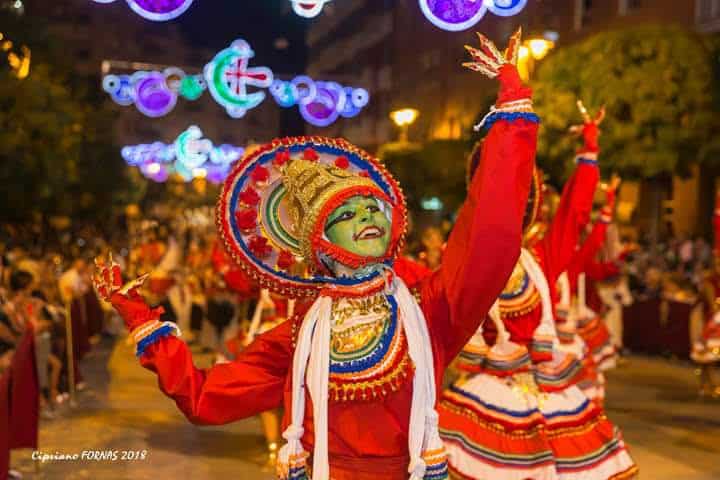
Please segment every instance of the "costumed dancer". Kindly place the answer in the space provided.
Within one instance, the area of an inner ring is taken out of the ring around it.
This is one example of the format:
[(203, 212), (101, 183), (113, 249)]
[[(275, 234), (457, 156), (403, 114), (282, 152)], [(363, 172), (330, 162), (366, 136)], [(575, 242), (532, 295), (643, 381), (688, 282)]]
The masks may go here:
[(556, 306), (557, 326), (561, 349), (582, 358), (583, 373), (578, 385), (588, 398), (601, 404), (605, 397), (605, 378), (603, 372), (615, 366), (616, 351), (611, 341), (608, 329), (596, 309), (588, 305), (589, 292), (594, 289), (593, 280), (619, 274), (619, 267), (615, 262), (601, 263), (596, 260), (597, 254), (605, 242), (607, 228), (612, 220), (619, 177), (613, 177), (606, 190), (606, 202), (589, 234), (572, 258), (567, 270), (559, 277), (558, 286), (560, 301)]
[[(99, 291), (118, 309), (135, 339), (141, 364), (158, 375), (160, 387), (194, 424), (224, 424), (284, 405), (285, 444), (278, 453), (279, 478), (327, 480), (412, 480), (448, 478), (446, 456), (439, 434), (435, 401), (444, 370), (473, 334), (508, 278), (519, 255), (523, 212), (527, 200), (536, 145), (538, 118), (532, 113), (528, 89), (523, 86), (514, 65), (504, 60), (494, 71), (500, 82), (499, 97), (480, 165), (447, 246), (441, 267), (419, 286), (419, 303), (393, 269), (393, 260), (402, 247), (407, 215), (403, 195), (396, 181), (375, 158), (344, 140), (312, 137), (278, 139), (246, 156), (228, 176), (218, 206), (218, 227), (234, 260), (263, 287), (293, 298), (313, 300), (312, 307), (259, 337), (232, 362), (216, 365), (205, 371), (193, 366), (190, 350), (174, 333), (174, 326), (157, 322), (158, 314), (135, 291), (140, 279), (121, 287), (121, 271), (111, 264), (101, 268), (96, 279)], [(307, 276), (289, 273), (297, 255), (308, 265)], [(519, 33), (511, 39), (513, 53), (520, 44)]]
[[(584, 128), (585, 147), (577, 157), (577, 168), (564, 189), (557, 212), (543, 239), (522, 249), (520, 259), (490, 315), (491, 323), (477, 331), (463, 355), (464, 370), (474, 374), (459, 381), (443, 393), (440, 408), (441, 435), (447, 447), (450, 473), (462, 479), (545, 480), (600, 480), (633, 478), (637, 471), (618, 430), (609, 422), (601, 408), (586, 397), (576, 385), (581, 371), (577, 358), (560, 351), (554, 325), (553, 303), (555, 283), (560, 273), (566, 269), (574, 252), (581, 227), (588, 222), (594, 192), (599, 177), (597, 165), (597, 125), (591, 121)], [(525, 216), (524, 227), (529, 232), (539, 209), (541, 186), (540, 176), (536, 174)], [(475, 60), (482, 65), (500, 62), (502, 57), (487, 39), (481, 38), (482, 50), (469, 49)], [(478, 161), (481, 168), (484, 157)], [(486, 141), (480, 152), (488, 146)]]
[[(608, 226), (604, 247), (601, 249), (598, 262), (593, 262), (587, 272), (589, 276), (595, 283), (597, 295), (605, 310), (604, 319), (610, 334), (611, 340), (619, 356), (623, 348), (623, 320), (624, 308), (632, 305), (634, 300), (630, 290), (627, 275), (622, 271), (627, 257), (632, 251), (634, 247), (624, 245), (620, 239), (617, 224), (613, 222)], [(589, 304), (591, 308), (595, 308), (592, 303), (594, 297), (590, 297)]]
[(713, 270), (707, 277), (703, 285), (703, 296), (706, 322), (702, 332), (701, 339), (692, 346), (691, 358), (700, 365), (700, 395), (715, 398), (720, 398), (720, 285), (720, 191), (716, 197), (716, 201), (713, 221), (714, 225), (714, 265)]

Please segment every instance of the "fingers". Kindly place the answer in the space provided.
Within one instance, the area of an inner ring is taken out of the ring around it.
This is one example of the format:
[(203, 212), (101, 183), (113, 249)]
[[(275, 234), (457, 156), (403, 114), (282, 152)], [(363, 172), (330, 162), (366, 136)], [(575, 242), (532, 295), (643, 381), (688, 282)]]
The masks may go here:
[(577, 106), (582, 116), (585, 123), (590, 123), (593, 121), (592, 120), (587, 110), (582, 101), (578, 99), (577, 102)]
[(504, 57), (507, 62), (516, 65), (518, 60), (519, 52), (521, 44), (522, 31), (522, 27), (519, 27), (517, 31), (511, 36), (509, 40), (507, 49), (505, 50)]
[(142, 286), (149, 276), (149, 274), (145, 274), (129, 282), (120, 288), (118, 292), (124, 295), (126, 295), (133, 290), (140, 288)]

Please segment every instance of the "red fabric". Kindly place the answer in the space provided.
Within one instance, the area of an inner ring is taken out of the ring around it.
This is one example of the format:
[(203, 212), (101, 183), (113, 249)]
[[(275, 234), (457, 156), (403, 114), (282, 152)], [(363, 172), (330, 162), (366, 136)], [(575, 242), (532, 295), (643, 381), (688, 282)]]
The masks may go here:
[[(117, 292), (113, 294), (110, 298), (111, 303), (125, 321), (126, 326), (130, 332), (149, 321), (158, 320), (164, 311), (163, 307), (150, 308), (136, 290), (132, 290), (127, 297)], [(73, 321), (73, 329), (75, 327)]]
[(218, 273), (222, 274), (227, 287), (237, 293), (240, 299), (247, 299), (254, 298), (258, 295), (259, 291), (256, 284), (230, 259), (219, 241), (214, 245), (211, 257), (214, 268)]
[[(501, 120), (495, 123), (487, 136), (480, 166), (474, 176), (466, 202), (461, 209), (457, 223), (450, 237), (441, 267), (420, 284), (421, 307), (426, 317), (432, 342), (437, 386), (439, 390), (444, 369), (474, 333), (479, 323), (501, 291), (519, 255), (523, 215), (528, 196), (536, 144), (537, 124), (523, 119), (512, 122)], [(182, 341), (173, 337), (164, 338), (149, 347), (141, 358), (142, 365), (158, 374), (160, 387), (192, 422), (199, 424), (223, 424), (285, 405), (285, 425), (289, 421), (291, 396), (291, 370), (293, 351), (292, 322), (286, 322), (256, 339), (234, 362), (202, 370), (193, 367), (191, 352)], [(329, 444), (332, 478), (358, 478), (359, 464), (368, 473), (361, 477), (376, 480), (407, 480), (407, 444), (412, 382), (405, 382), (401, 389), (382, 400), (362, 402), (332, 402), (329, 407)], [(312, 407), (309, 397), (306, 408), (304, 443), (309, 447), (313, 442)], [(361, 460), (352, 466), (338, 459), (347, 457)], [(503, 89), (501, 93), (505, 101), (518, 99)]]
[(0, 480), (6, 480), (8, 477), (8, 472), (10, 465), (10, 375), (10, 370), (6, 370), (0, 377)]
[(39, 402), (39, 390), (36, 366), (34, 336), (33, 328), (28, 328), (17, 347), (10, 369), (11, 381), (10, 416), (9, 420), (10, 442), (10, 448), (37, 448), (38, 434)]
[(584, 146), (581, 152), (599, 152), (599, 128), (597, 124), (593, 122), (588, 123), (584, 124), (582, 134), (584, 142)]
[(101, 305), (93, 289), (84, 295), (87, 317), (88, 333), (91, 337), (102, 333), (103, 327), (104, 313)]
[(608, 223), (598, 220), (594, 225), (591, 232), (573, 257), (567, 271), (571, 295), (578, 295), (578, 281), (580, 273), (585, 273), (586, 305), (598, 313), (603, 308), (603, 304), (597, 292), (595, 282), (604, 280), (619, 273), (619, 268), (612, 262), (599, 262), (595, 260), (597, 254), (605, 243), (606, 234)]
[(84, 297), (72, 299), (71, 308), (71, 320), (73, 332), (73, 352), (77, 359), (82, 359), (90, 350), (87, 310)]
[(432, 275), (432, 270), (428, 268), (424, 265), (409, 258), (404, 256), (398, 258), (395, 262), (393, 268), (397, 275), (401, 277), (411, 291), (415, 290), (421, 285), (424, 280)]
[[(532, 249), (547, 279), (551, 298), (556, 298), (556, 283), (560, 274), (567, 269), (576, 249), (581, 228), (587, 224), (592, 207), (592, 202), (599, 175), (597, 166), (581, 162), (564, 187), (557, 212), (550, 225), (544, 238), (533, 246)], [(541, 302), (535, 308), (526, 314), (515, 317), (505, 322), (512, 341), (525, 346), (530, 344), (534, 332), (541, 320)], [(484, 336), (489, 344), (493, 344), (496, 336), (495, 325), (489, 321), (485, 323)]]

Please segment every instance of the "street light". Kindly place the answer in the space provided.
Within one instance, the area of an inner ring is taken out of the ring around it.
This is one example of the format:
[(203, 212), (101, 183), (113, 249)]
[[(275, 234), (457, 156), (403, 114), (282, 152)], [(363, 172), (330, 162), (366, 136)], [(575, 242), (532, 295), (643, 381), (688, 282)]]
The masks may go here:
[(543, 59), (555, 45), (554, 41), (547, 38), (532, 38), (524, 41), (519, 50), (518, 55), (518, 70), (522, 79), (528, 81), (535, 67), (535, 63)]
[(392, 120), (400, 130), (400, 142), (407, 142), (408, 138), (408, 130), (410, 125), (413, 124), (419, 115), (419, 111), (412, 108), (404, 108), (391, 112), (390, 117)]

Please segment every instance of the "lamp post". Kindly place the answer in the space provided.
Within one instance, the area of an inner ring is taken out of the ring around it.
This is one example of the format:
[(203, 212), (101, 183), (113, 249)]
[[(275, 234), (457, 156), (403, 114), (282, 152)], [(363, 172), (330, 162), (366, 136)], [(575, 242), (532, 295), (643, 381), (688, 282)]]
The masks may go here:
[(408, 132), (409, 126), (413, 124), (419, 115), (419, 111), (413, 108), (405, 108), (397, 110), (390, 113), (390, 117), (395, 124), (400, 130), (400, 135), (399, 142), (408, 142)]

